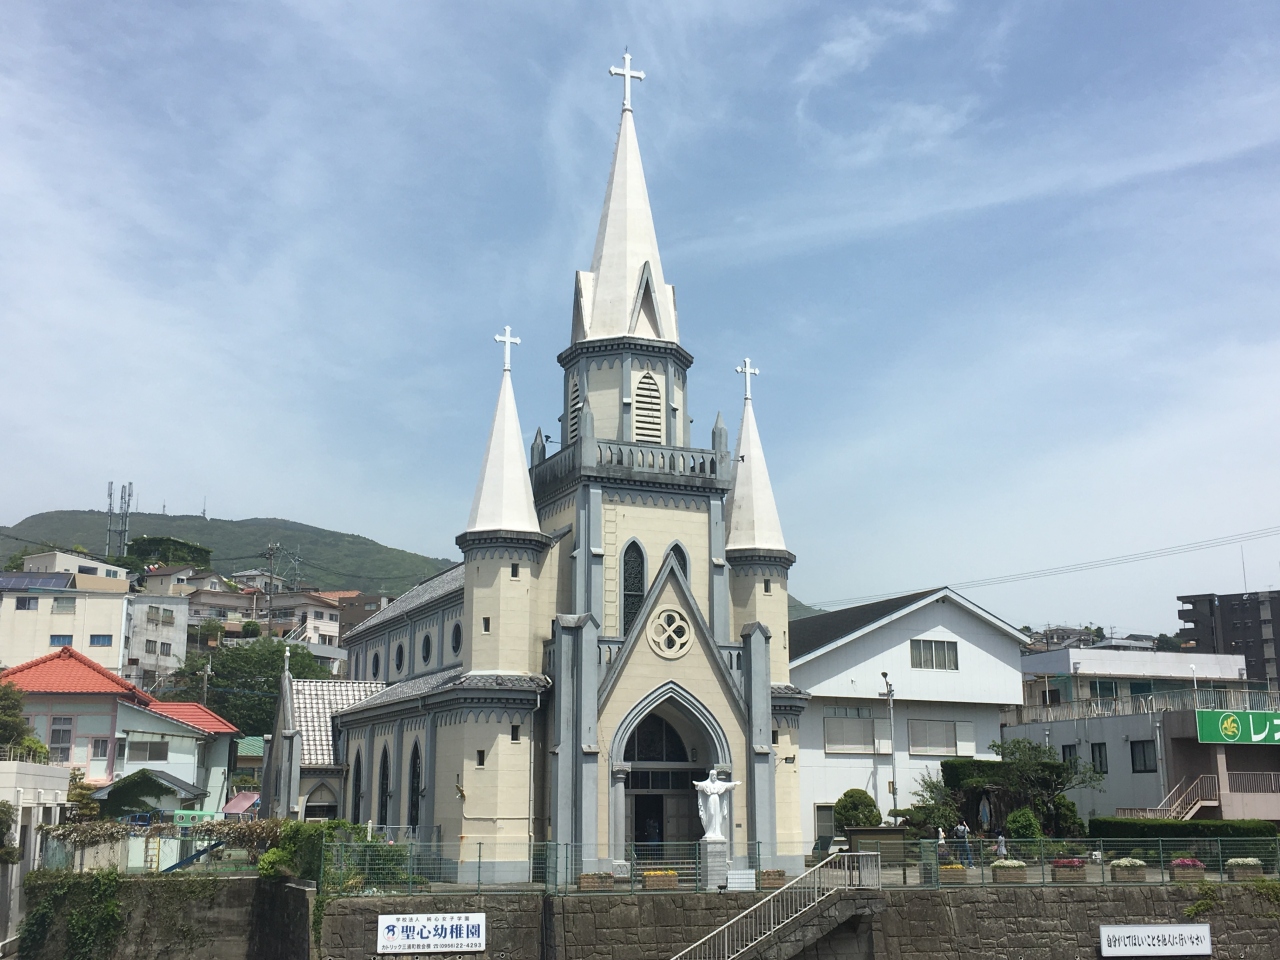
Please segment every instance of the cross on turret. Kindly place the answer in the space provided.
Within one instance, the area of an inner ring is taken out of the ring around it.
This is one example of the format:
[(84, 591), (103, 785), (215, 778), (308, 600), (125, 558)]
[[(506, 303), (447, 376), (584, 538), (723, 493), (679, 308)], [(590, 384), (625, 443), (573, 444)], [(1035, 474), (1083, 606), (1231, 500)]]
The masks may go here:
[(750, 376), (759, 374), (761, 370), (751, 367), (749, 358), (744, 358), (743, 365), (735, 368), (735, 372), (739, 373), (744, 375), (745, 393), (745, 399), (750, 400), (752, 396)]
[(645, 77), (644, 71), (631, 71), (631, 56), (628, 51), (624, 56), (624, 66), (620, 68), (611, 66), (609, 70), (610, 75), (623, 77), (624, 82), (623, 111), (631, 110), (631, 79), (643, 81)]
[(514, 344), (521, 344), (520, 337), (511, 337), (511, 328), (509, 325), (504, 327), (504, 334), (495, 335), (494, 340), (504, 344), (504, 371), (510, 371), (511, 367), (511, 346)]

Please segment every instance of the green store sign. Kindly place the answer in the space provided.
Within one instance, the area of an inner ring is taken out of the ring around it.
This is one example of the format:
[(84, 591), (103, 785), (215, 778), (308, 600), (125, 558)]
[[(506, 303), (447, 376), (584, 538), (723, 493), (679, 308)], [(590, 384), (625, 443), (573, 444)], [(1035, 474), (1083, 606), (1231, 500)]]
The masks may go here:
[(1232, 711), (1196, 710), (1198, 740), (1202, 743), (1265, 743), (1280, 744), (1280, 713), (1261, 711)]

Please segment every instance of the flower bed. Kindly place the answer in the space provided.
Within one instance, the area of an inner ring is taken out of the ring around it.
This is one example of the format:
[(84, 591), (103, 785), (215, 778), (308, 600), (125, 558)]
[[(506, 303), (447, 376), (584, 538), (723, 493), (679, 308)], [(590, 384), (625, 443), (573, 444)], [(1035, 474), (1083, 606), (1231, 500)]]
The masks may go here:
[(614, 888), (614, 876), (610, 873), (584, 873), (579, 876), (578, 886), (580, 891), (601, 891), (612, 892)]
[(785, 885), (787, 881), (786, 871), (782, 870), (770, 869), (772, 870), (758, 870), (757, 877), (758, 888), (762, 890), (778, 889)]
[(1251, 857), (1242, 857), (1228, 859), (1225, 865), (1229, 880), (1234, 881), (1261, 878), (1263, 874), (1263, 866), (1260, 859)]
[(656, 871), (645, 871), (641, 874), (644, 889), (651, 890), (673, 890), (677, 888), (678, 882), (678, 873), (673, 870), (660, 870)]
[(1026, 862), (1010, 859), (995, 860), (991, 865), (993, 883), (1026, 883)]
[(1198, 882), (1204, 880), (1205, 865), (1196, 858), (1179, 858), (1172, 861), (1170, 865), (1170, 871), (1171, 879), (1176, 882)]
[(1051, 867), (1051, 874), (1053, 882), (1072, 883), (1081, 883), (1086, 881), (1085, 862), (1082, 858), (1063, 858), (1054, 860)]
[(966, 881), (966, 871), (962, 864), (949, 863), (942, 866), (939, 871), (939, 880), (941, 884), (964, 884)]
[(1113, 882), (1146, 882), (1146, 862), (1132, 857), (1114, 859), (1111, 863), (1111, 878)]

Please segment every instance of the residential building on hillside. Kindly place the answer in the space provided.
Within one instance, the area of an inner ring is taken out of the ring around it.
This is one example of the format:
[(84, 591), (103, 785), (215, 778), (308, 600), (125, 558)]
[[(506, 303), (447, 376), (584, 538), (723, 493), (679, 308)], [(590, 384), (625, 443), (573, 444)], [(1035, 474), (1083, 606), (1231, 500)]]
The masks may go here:
[(189, 597), (164, 595), (132, 594), (129, 599), (125, 632), (125, 663), (122, 674), (124, 678), (149, 690), (161, 679), (183, 666), (187, 651)]
[(144, 578), (146, 591), (153, 594), (189, 595), (197, 591), (220, 592), (235, 593), (238, 587), (209, 568), (201, 568), (190, 565), (158, 566), (147, 571)]
[(275, 594), (270, 614), (271, 634), (283, 635), (288, 642), (308, 645), (313, 656), (327, 664), (334, 673), (338, 672), (342, 661), (347, 660), (347, 651), (338, 645), (339, 625), (339, 601), (314, 593)]
[(232, 573), (232, 579), (241, 586), (257, 588), (264, 593), (279, 593), (288, 591), (288, 583), (285, 577), (256, 568)]
[(339, 598), (339, 638), (345, 637), (348, 631), (391, 604), (397, 598), (384, 594), (371, 594), (355, 592), (353, 594)]
[(281, 682), (273, 733), (265, 739), (261, 780), (262, 787), (260, 811), (262, 816), (291, 819), (332, 819), (338, 817), (343, 789), (345, 766), (337, 748), (336, 718), (342, 711), (382, 690), (382, 682), (339, 680), (303, 680), (293, 678), (286, 667)]
[(1065, 760), (1091, 765), (1103, 778), (1100, 788), (1075, 790), (1067, 794), (1085, 817), (1116, 815), (1184, 819), (1238, 819), (1246, 816), (1280, 821), (1280, 723), (1280, 694), (1266, 690), (1264, 683), (1247, 678), (1244, 656), (1083, 648), (1023, 657), (1025, 703), (1004, 711), (1003, 739), (1024, 738), (1049, 745)]
[(234, 767), (236, 728), (200, 704), (161, 702), (69, 647), (58, 651), (0, 673), (0, 681), (10, 681), (24, 691), (24, 715), (42, 741), (49, 746), (51, 765), (83, 770), (87, 783), (104, 785), (143, 768), (181, 780), (188, 808), (219, 810), (226, 801), (230, 769)]
[(44, 843), (39, 842), (37, 831), (38, 825), (62, 823), (71, 814), (67, 802), (70, 772), (67, 768), (49, 765), (24, 752), (0, 747), (0, 799), (13, 805), (15, 818), (13, 833), (22, 858), (16, 863), (0, 866), (0, 876), (4, 882), (4, 890), (0, 897), (0, 942), (14, 946), (26, 904), (22, 883), (28, 873), (43, 866)]
[(127, 591), (127, 581), (76, 573), (32, 571), (20, 573), (0, 573), (0, 656), (6, 664), (16, 664), (42, 656), (52, 648), (73, 647), (106, 669), (119, 673), (123, 668), (125, 656), (124, 638), (128, 629), (129, 593), (116, 590), (77, 589), (79, 582), (86, 576), (91, 583), (123, 584)]
[(1183, 605), (1177, 615), (1185, 625), (1175, 636), (1185, 643), (1194, 643), (1196, 651), (1222, 654), (1243, 655), (1248, 679), (1263, 681), (1273, 690), (1280, 690), (1277, 666), (1273, 604), (1280, 608), (1280, 592), (1261, 591), (1252, 593), (1218, 595), (1213, 593), (1180, 596), (1176, 599)]
[[(44, 553), (28, 555), (24, 559), (24, 572), (35, 573), (68, 573), (77, 575), (77, 585), (80, 589), (113, 592), (128, 591), (128, 573), (126, 569), (86, 555), (59, 551), (50, 551)], [(109, 582), (99, 584), (98, 580)]]
[[(950, 757), (997, 758), (988, 745), (1000, 739), (1001, 708), (1021, 700), (1021, 652), (1029, 640), (1022, 632), (947, 587), (897, 597), (790, 621), (791, 680), (813, 697), (798, 718), (798, 748), (781, 760), (799, 781), (799, 809), (786, 813), (798, 818), (807, 843), (834, 835), (833, 805), (847, 789), (863, 788), (877, 801), (886, 820), (895, 805), (909, 807), (923, 774), (938, 772), (941, 760)], [(887, 685), (893, 688), (893, 711), (890, 719)]]

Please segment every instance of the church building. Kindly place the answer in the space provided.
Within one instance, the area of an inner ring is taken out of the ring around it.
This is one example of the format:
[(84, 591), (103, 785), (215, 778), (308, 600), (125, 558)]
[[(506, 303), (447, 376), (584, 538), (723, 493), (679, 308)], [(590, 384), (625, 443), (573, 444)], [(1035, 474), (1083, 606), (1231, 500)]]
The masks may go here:
[(457, 541), (464, 561), (413, 589), (344, 636), (352, 681), (384, 685), (333, 718), (337, 761), (346, 769), (340, 813), (348, 819), (411, 831), (418, 839), (435, 841), (460, 867), (471, 857), (516, 876), (537, 842), (575, 845), (582, 870), (626, 870), (637, 844), (693, 842), (703, 835), (694, 783), (711, 777), (738, 783), (725, 797), (729, 856), (802, 864), (796, 731), (808, 696), (789, 681), (787, 574), (795, 559), (785, 544), (753, 411), (751, 361), (737, 368), (747, 385), (737, 446), (731, 453), (727, 427), (718, 415), (704, 446), (696, 443), (687, 398), (693, 356), (681, 345), (675, 295), (660, 259), (630, 101), (633, 72), (625, 57), (622, 114), (591, 266), (574, 277), (569, 344), (559, 355), (563, 400), (556, 451), (538, 430), (527, 461), (511, 376), (512, 331), (497, 336), (505, 357), (489, 439), (470, 515)]

